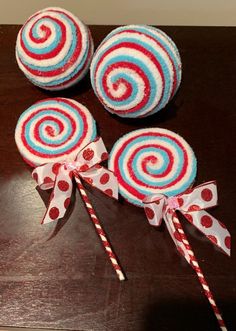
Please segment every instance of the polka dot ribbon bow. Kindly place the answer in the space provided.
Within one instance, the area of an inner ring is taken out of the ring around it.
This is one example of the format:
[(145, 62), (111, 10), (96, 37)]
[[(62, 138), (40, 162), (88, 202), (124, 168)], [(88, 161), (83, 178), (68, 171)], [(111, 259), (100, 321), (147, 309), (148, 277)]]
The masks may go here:
[(216, 219), (204, 210), (217, 205), (217, 189), (215, 181), (211, 181), (200, 185), (192, 189), (190, 189), (183, 194), (171, 197), (167, 197), (161, 194), (154, 194), (145, 198), (144, 203), (146, 204), (145, 211), (147, 217), (150, 224), (154, 226), (158, 226), (161, 224), (161, 220), (164, 219), (167, 228), (178, 250), (186, 259), (190, 264), (191, 258), (185, 245), (184, 245), (182, 232), (178, 225), (180, 222), (176, 223), (177, 215), (175, 211), (177, 210), (192, 224), (204, 234), (210, 241), (221, 249), (228, 255), (230, 255), (230, 235), (224, 224)]
[(195, 256), (176, 213), (176, 209), (183, 214), (186, 219), (204, 234), (213, 243), (223, 250), (228, 255), (230, 255), (230, 235), (224, 224), (220, 222), (205, 211), (205, 209), (215, 206), (217, 203), (217, 192), (216, 183), (214, 181), (205, 183), (187, 191), (183, 194), (176, 196), (170, 197), (160, 194), (154, 194), (147, 197), (143, 201), (146, 205), (145, 210), (149, 223), (154, 226), (159, 226), (163, 218), (167, 228), (179, 252), (183, 256), (196, 272), (200, 283), (216, 317), (219, 326), (222, 331), (227, 331), (224, 321), (215, 301), (212, 293)]
[(65, 160), (64, 162), (56, 163), (49, 163), (39, 166), (32, 171), (32, 176), (36, 181), (39, 187), (44, 190), (53, 188), (50, 199), (49, 205), (42, 221), (42, 224), (48, 223), (59, 219), (63, 217), (70, 203), (74, 178), (78, 186), (81, 182), (79, 178), (81, 178), (91, 185), (99, 189), (108, 196), (118, 199), (118, 187), (117, 180), (114, 174), (109, 170), (98, 164), (108, 158), (108, 154), (101, 138), (97, 138), (97, 140), (93, 141), (80, 151), (74, 160)]

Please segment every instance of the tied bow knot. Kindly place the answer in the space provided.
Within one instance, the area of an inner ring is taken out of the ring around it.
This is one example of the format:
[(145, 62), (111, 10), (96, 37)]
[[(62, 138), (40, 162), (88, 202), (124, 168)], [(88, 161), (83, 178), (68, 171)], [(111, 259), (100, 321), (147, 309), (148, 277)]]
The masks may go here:
[(179, 208), (180, 204), (179, 206), (178, 198), (176, 197), (171, 197), (169, 198), (168, 199), (168, 203), (167, 201), (168, 206), (172, 209), (176, 209), (175, 210)]
[(160, 226), (163, 219), (170, 234), (179, 252), (185, 257), (189, 263), (191, 259), (183, 242), (184, 238), (176, 221), (177, 217), (176, 210), (180, 212), (186, 219), (206, 236), (212, 243), (216, 245), (228, 255), (230, 255), (230, 235), (224, 224), (216, 219), (205, 210), (206, 209), (217, 205), (217, 189), (215, 181), (211, 181), (198, 186), (183, 193), (177, 196), (169, 197), (162, 194), (153, 194), (146, 197), (143, 201), (146, 215), (150, 224), (154, 226)]
[(107, 195), (116, 199), (118, 198), (118, 186), (116, 177), (111, 171), (100, 165), (100, 163), (108, 158), (108, 154), (101, 138), (99, 138), (80, 150), (75, 159), (68, 159), (61, 162), (53, 163), (49, 163), (39, 166), (32, 171), (32, 176), (36, 181), (38, 186), (43, 190), (53, 189), (50, 198), (50, 202), (42, 221), (43, 224), (57, 220), (64, 217), (66, 211), (69, 206), (73, 187), (73, 177), (78, 185), (80, 181), (79, 177), (91, 185), (97, 188)]

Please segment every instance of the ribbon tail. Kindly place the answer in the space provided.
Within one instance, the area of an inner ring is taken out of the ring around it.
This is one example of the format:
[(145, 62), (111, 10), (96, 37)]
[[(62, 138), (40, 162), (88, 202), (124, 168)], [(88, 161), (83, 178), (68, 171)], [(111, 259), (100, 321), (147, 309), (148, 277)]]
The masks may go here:
[(201, 210), (213, 207), (217, 205), (218, 196), (216, 183), (213, 180), (212, 182), (208, 182), (200, 185), (192, 189), (186, 190), (188, 191), (184, 193), (179, 196), (184, 202), (182, 206), (181, 205), (181, 210), (184, 210), (185, 212), (192, 211)]
[(200, 210), (198, 211), (191, 212), (187, 212), (181, 211), (181, 212), (190, 223), (191, 223), (209, 239), (213, 244), (217, 246), (225, 253), (229, 256), (230, 256), (231, 241), (231, 237), (229, 231), (228, 231), (223, 223), (219, 221), (207, 212), (204, 210)]
[(116, 199), (117, 201), (118, 197), (118, 182), (116, 177), (113, 172), (98, 164), (97, 165), (84, 172), (80, 172), (79, 174), (83, 180), (90, 184), (91, 186), (95, 187), (101, 191), (105, 194)]
[(70, 174), (70, 172), (63, 167), (59, 170), (59, 171), (55, 181), (52, 193), (51, 193), (49, 205), (41, 223), (44, 224), (59, 220), (59, 219), (63, 218), (69, 206), (72, 192), (72, 180)]
[[(164, 199), (160, 199), (158, 202), (158, 204), (154, 202), (151, 202), (149, 197), (148, 197), (144, 199), (143, 202), (145, 205), (144, 210), (146, 214), (146, 216), (150, 224), (151, 225), (157, 227), (161, 225), (162, 219), (164, 217), (163, 212), (164, 207), (165, 203)], [(167, 222), (166, 222), (167, 224), (169, 223)]]

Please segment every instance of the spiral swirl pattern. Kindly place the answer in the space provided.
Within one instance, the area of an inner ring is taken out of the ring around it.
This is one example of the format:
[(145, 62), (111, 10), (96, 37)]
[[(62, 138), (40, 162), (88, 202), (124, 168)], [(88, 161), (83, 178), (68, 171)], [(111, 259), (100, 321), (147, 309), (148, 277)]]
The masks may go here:
[(15, 140), (19, 151), (27, 163), (32, 166), (36, 166), (47, 163), (65, 160), (65, 158), (74, 159), (78, 152), (96, 137), (96, 128), (94, 119), (86, 107), (75, 101), (70, 99), (60, 98), (52, 98), (43, 100), (33, 105), (22, 113), (18, 121), (15, 132)]
[(181, 59), (177, 48), (173, 41), (162, 31), (153, 27), (147, 26), (131, 25), (118, 28), (114, 30), (105, 38), (96, 51), (91, 64), (91, 82), (95, 93), (101, 102), (108, 111), (122, 117), (142, 117), (152, 115), (164, 107), (173, 96), (179, 87), (181, 80)]
[(60, 8), (52, 7), (54, 8), (47, 8), (36, 13), (29, 18), (18, 33), (16, 44), (16, 57), (19, 67), (30, 81), (39, 87), (50, 90), (60, 90), (69, 87), (73, 85), (82, 79), (88, 70), (93, 53), (93, 43), (90, 32), (86, 26), (76, 17), (72, 13)]
[(110, 170), (114, 172), (118, 179), (119, 186), (119, 190), (122, 196), (132, 203), (139, 206), (143, 206), (142, 202), (145, 197), (151, 194), (160, 193), (170, 196), (177, 195), (185, 191), (195, 179), (197, 166), (196, 159), (191, 148), (182, 137), (166, 129), (154, 128), (136, 130), (129, 133), (120, 138), (114, 145), (110, 154), (109, 165)]

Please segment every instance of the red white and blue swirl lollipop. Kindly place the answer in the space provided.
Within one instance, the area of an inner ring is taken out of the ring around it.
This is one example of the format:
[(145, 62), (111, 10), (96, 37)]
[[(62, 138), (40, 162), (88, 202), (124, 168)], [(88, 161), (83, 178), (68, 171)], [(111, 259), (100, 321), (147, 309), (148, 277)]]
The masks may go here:
[[(99, 162), (104, 159), (102, 155), (108, 156), (105, 147), (100, 139), (96, 139), (96, 127), (94, 119), (86, 107), (75, 101), (70, 99), (60, 98), (52, 98), (38, 102), (23, 112), (18, 121), (15, 132), (15, 139), (19, 152), (27, 163), (35, 168), (32, 175), (41, 189), (52, 188), (49, 205), (44, 217), (42, 223), (47, 223), (64, 217), (66, 210), (70, 204), (72, 191), (72, 178), (74, 177), (87, 210), (113, 267), (117, 274), (120, 280), (124, 280), (124, 276), (115, 255), (86, 192), (83, 186), (81, 178), (90, 184), (101, 189), (107, 196), (113, 196), (113, 192), (111, 188), (116, 183), (114, 175), (94, 160), (95, 164), (89, 168), (89, 162), (94, 158)], [(83, 166), (85, 170), (80, 170)]]
[(203, 184), (193, 188), (189, 189), (195, 178), (197, 169), (197, 162), (192, 149), (182, 137), (171, 131), (165, 129), (155, 128), (137, 130), (129, 133), (120, 138), (114, 145), (110, 154), (109, 167), (115, 174), (118, 180), (120, 194), (131, 203), (144, 208), (149, 223), (153, 226), (160, 226), (163, 219), (167, 229), (178, 251), (192, 267), (196, 273), (200, 283), (217, 319), (221, 330), (227, 330), (221, 314), (216, 304), (215, 300), (196, 258), (176, 212), (180, 212), (188, 221), (205, 235), (212, 242), (222, 249), (226, 254), (230, 254), (230, 235), (224, 224), (208, 214), (205, 209), (216, 205), (217, 201), (217, 195), (216, 184), (214, 181)]
[(49, 90), (60, 90), (71, 86), (81, 80), (88, 71), (93, 53), (93, 43), (89, 29), (75, 16), (71, 13), (61, 8), (54, 7), (41, 10), (30, 17), (19, 31), (16, 43), (16, 57), (19, 67), (30, 81), (34, 84), (42, 88)]
[(51, 162), (59, 162), (69, 157), (73, 160), (80, 150), (93, 140), (96, 136), (96, 127), (94, 119), (86, 107), (74, 100), (62, 98), (52, 98), (39, 101), (23, 112), (18, 121), (15, 132), (15, 139), (19, 152), (28, 164), (35, 166)]
[(133, 25), (116, 28), (102, 42), (95, 53), (91, 65), (91, 82), (95, 93), (101, 102), (108, 111), (122, 117), (142, 117), (151, 115), (157, 112), (163, 108), (175, 94), (181, 82), (181, 59), (177, 48), (174, 42), (162, 30), (149, 26)]
[(194, 180), (196, 175), (197, 164), (195, 156), (192, 149), (182, 137), (171, 131), (159, 128), (150, 128), (146, 129), (140, 129), (129, 133), (120, 138), (114, 145), (110, 154), (109, 165), (110, 170), (114, 172), (118, 179), (120, 194), (131, 203), (140, 206), (144, 206), (143, 199), (152, 194), (161, 193), (167, 196), (177, 195), (188, 189)]

